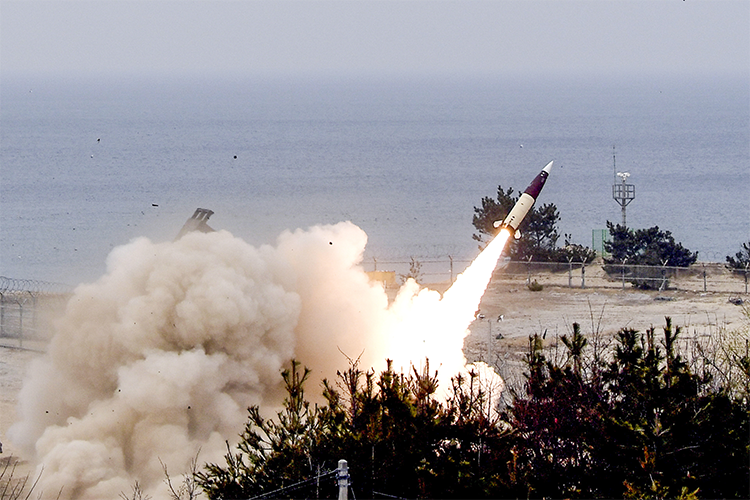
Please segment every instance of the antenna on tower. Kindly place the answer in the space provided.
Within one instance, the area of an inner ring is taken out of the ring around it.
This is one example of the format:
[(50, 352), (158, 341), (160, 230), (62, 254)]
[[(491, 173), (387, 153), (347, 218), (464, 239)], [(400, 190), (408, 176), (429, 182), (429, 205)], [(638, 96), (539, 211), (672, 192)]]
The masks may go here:
[(617, 179), (616, 172), (616, 160), (615, 149), (615, 145), (613, 145), (613, 180), (616, 184), (616, 177)]
[[(626, 207), (635, 197), (635, 185), (626, 183), (627, 179), (631, 174), (627, 172), (617, 172), (616, 165), (615, 147), (613, 144), (613, 158), (614, 180), (612, 190), (614, 200), (621, 206), (622, 218), (622, 223), (623, 227), (626, 227)], [(621, 183), (617, 182), (617, 177), (621, 177)]]

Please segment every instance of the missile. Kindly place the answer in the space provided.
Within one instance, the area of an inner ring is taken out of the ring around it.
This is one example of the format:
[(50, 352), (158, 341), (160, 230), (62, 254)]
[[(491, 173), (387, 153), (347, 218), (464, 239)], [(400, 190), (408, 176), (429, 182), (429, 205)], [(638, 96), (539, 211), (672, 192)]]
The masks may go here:
[(553, 161), (550, 161), (534, 179), (522, 194), (517, 202), (503, 221), (498, 220), (493, 223), (493, 227), (507, 228), (516, 239), (520, 239), (520, 234), (518, 227), (534, 204), (544, 185), (551, 170)]

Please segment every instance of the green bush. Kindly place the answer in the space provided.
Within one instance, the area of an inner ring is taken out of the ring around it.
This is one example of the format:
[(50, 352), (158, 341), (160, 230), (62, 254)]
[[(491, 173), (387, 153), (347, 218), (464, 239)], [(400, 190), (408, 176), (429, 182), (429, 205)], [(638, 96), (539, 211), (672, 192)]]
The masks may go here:
[(534, 281), (528, 284), (527, 283), (527, 288), (531, 291), (535, 292), (544, 290), (543, 289), (543, 285), (541, 284), (535, 279)]

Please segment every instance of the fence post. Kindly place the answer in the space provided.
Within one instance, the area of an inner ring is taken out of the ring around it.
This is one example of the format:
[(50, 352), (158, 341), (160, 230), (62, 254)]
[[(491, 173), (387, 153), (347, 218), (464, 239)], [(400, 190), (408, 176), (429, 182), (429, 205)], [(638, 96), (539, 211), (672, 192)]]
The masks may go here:
[(19, 331), (18, 336), (19, 344), (19, 348), (23, 348), (23, 306), (20, 301), (19, 303), (18, 301), (19, 309)]
[(581, 276), (581, 288), (585, 288), (585, 261), (582, 261)]
[(659, 291), (663, 291), (666, 287), (666, 264), (668, 263), (668, 259), (666, 259), (662, 264), (661, 275), (662, 273), (662, 281), (660, 286)]
[(453, 258), (450, 254), (449, 256), (450, 264), (450, 283), (453, 283), (453, 279), (454, 265)]
[(527, 262), (527, 285), (528, 287), (531, 283), (531, 278), (530, 263), (533, 257), (534, 256), (529, 256)]
[(705, 269), (705, 265), (703, 265), (703, 286), (704, 292), (707, 292), (707, 274)]
[(31, 299), (32, 305), (32, 320), (31, 331), (33, 335), (37, 330), (37, 309), (38, 311), (37, 302), (37, 296), (30, 291), (27, 291)]
[(571, 257), (568, 259), (569, 263), (568, 283), (568, 287), (571, 288), (572, 288), (572, 264), (573, 258)]
[(493, 349), (492, 340), (493, 340), (492, 333), (492, 320), (488, 318), (488, 320), (487, 318), (489, 330), (488, 328), (488, 342), (487, 347), (488, 345), (487, 354), (487, 364), (490, 365), (491, 361), (492, 347)]
[(338, 494), (338, 500), (348, 500), (348, 494), (349, 478), (347, 460), (339, 460), (338, 465), (337, 477), (339, 489)]

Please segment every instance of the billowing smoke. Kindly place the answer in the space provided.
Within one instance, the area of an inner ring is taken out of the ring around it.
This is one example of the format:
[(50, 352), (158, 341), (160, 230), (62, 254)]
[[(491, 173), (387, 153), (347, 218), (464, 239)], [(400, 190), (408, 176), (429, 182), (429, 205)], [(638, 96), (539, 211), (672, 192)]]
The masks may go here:
[(468, 271), (443, 298), (409, 280), (391, 305), (381, 285), (369, 281), (361, 266), (367, 235), (350, 222), (283, 233), (275, 246), (253, 247), (225, 231), (188, 234), (175, 242), (157, 243), (141, 238), (114, 250), (108, 258), (106, 274), (96, 282), (77, 287), (45, 355), (34, 362), (20, 395), (20, 420), (8, 434), (44, 467), (42, 481), (45, 497), (88, 499), (117, 498), (121, 492), (129, 492), (136, 479), (153, 499), (165, 498), (162, 462), (172, 471), (184, 472), (200, 448), (200, 461), (220, 461), (226, 450), (225, 439), (234, 442), (246, 419), (246, 406), (277, 407), (282, 396), (280, 371), (295, 357), (313, 370), (314, 381), (335, 377), (335, 370), (346, 367), (347, 358), (360, 358), (362, 366), (381, 369), (387, 356), (406, 369), (411, 361), (418, 364), (429, 356), (432, 368), (439, 368), (443, 385), (464, 366), (463, 339), (502, 247), (487, 258), (481, 276), (471, 278)]

